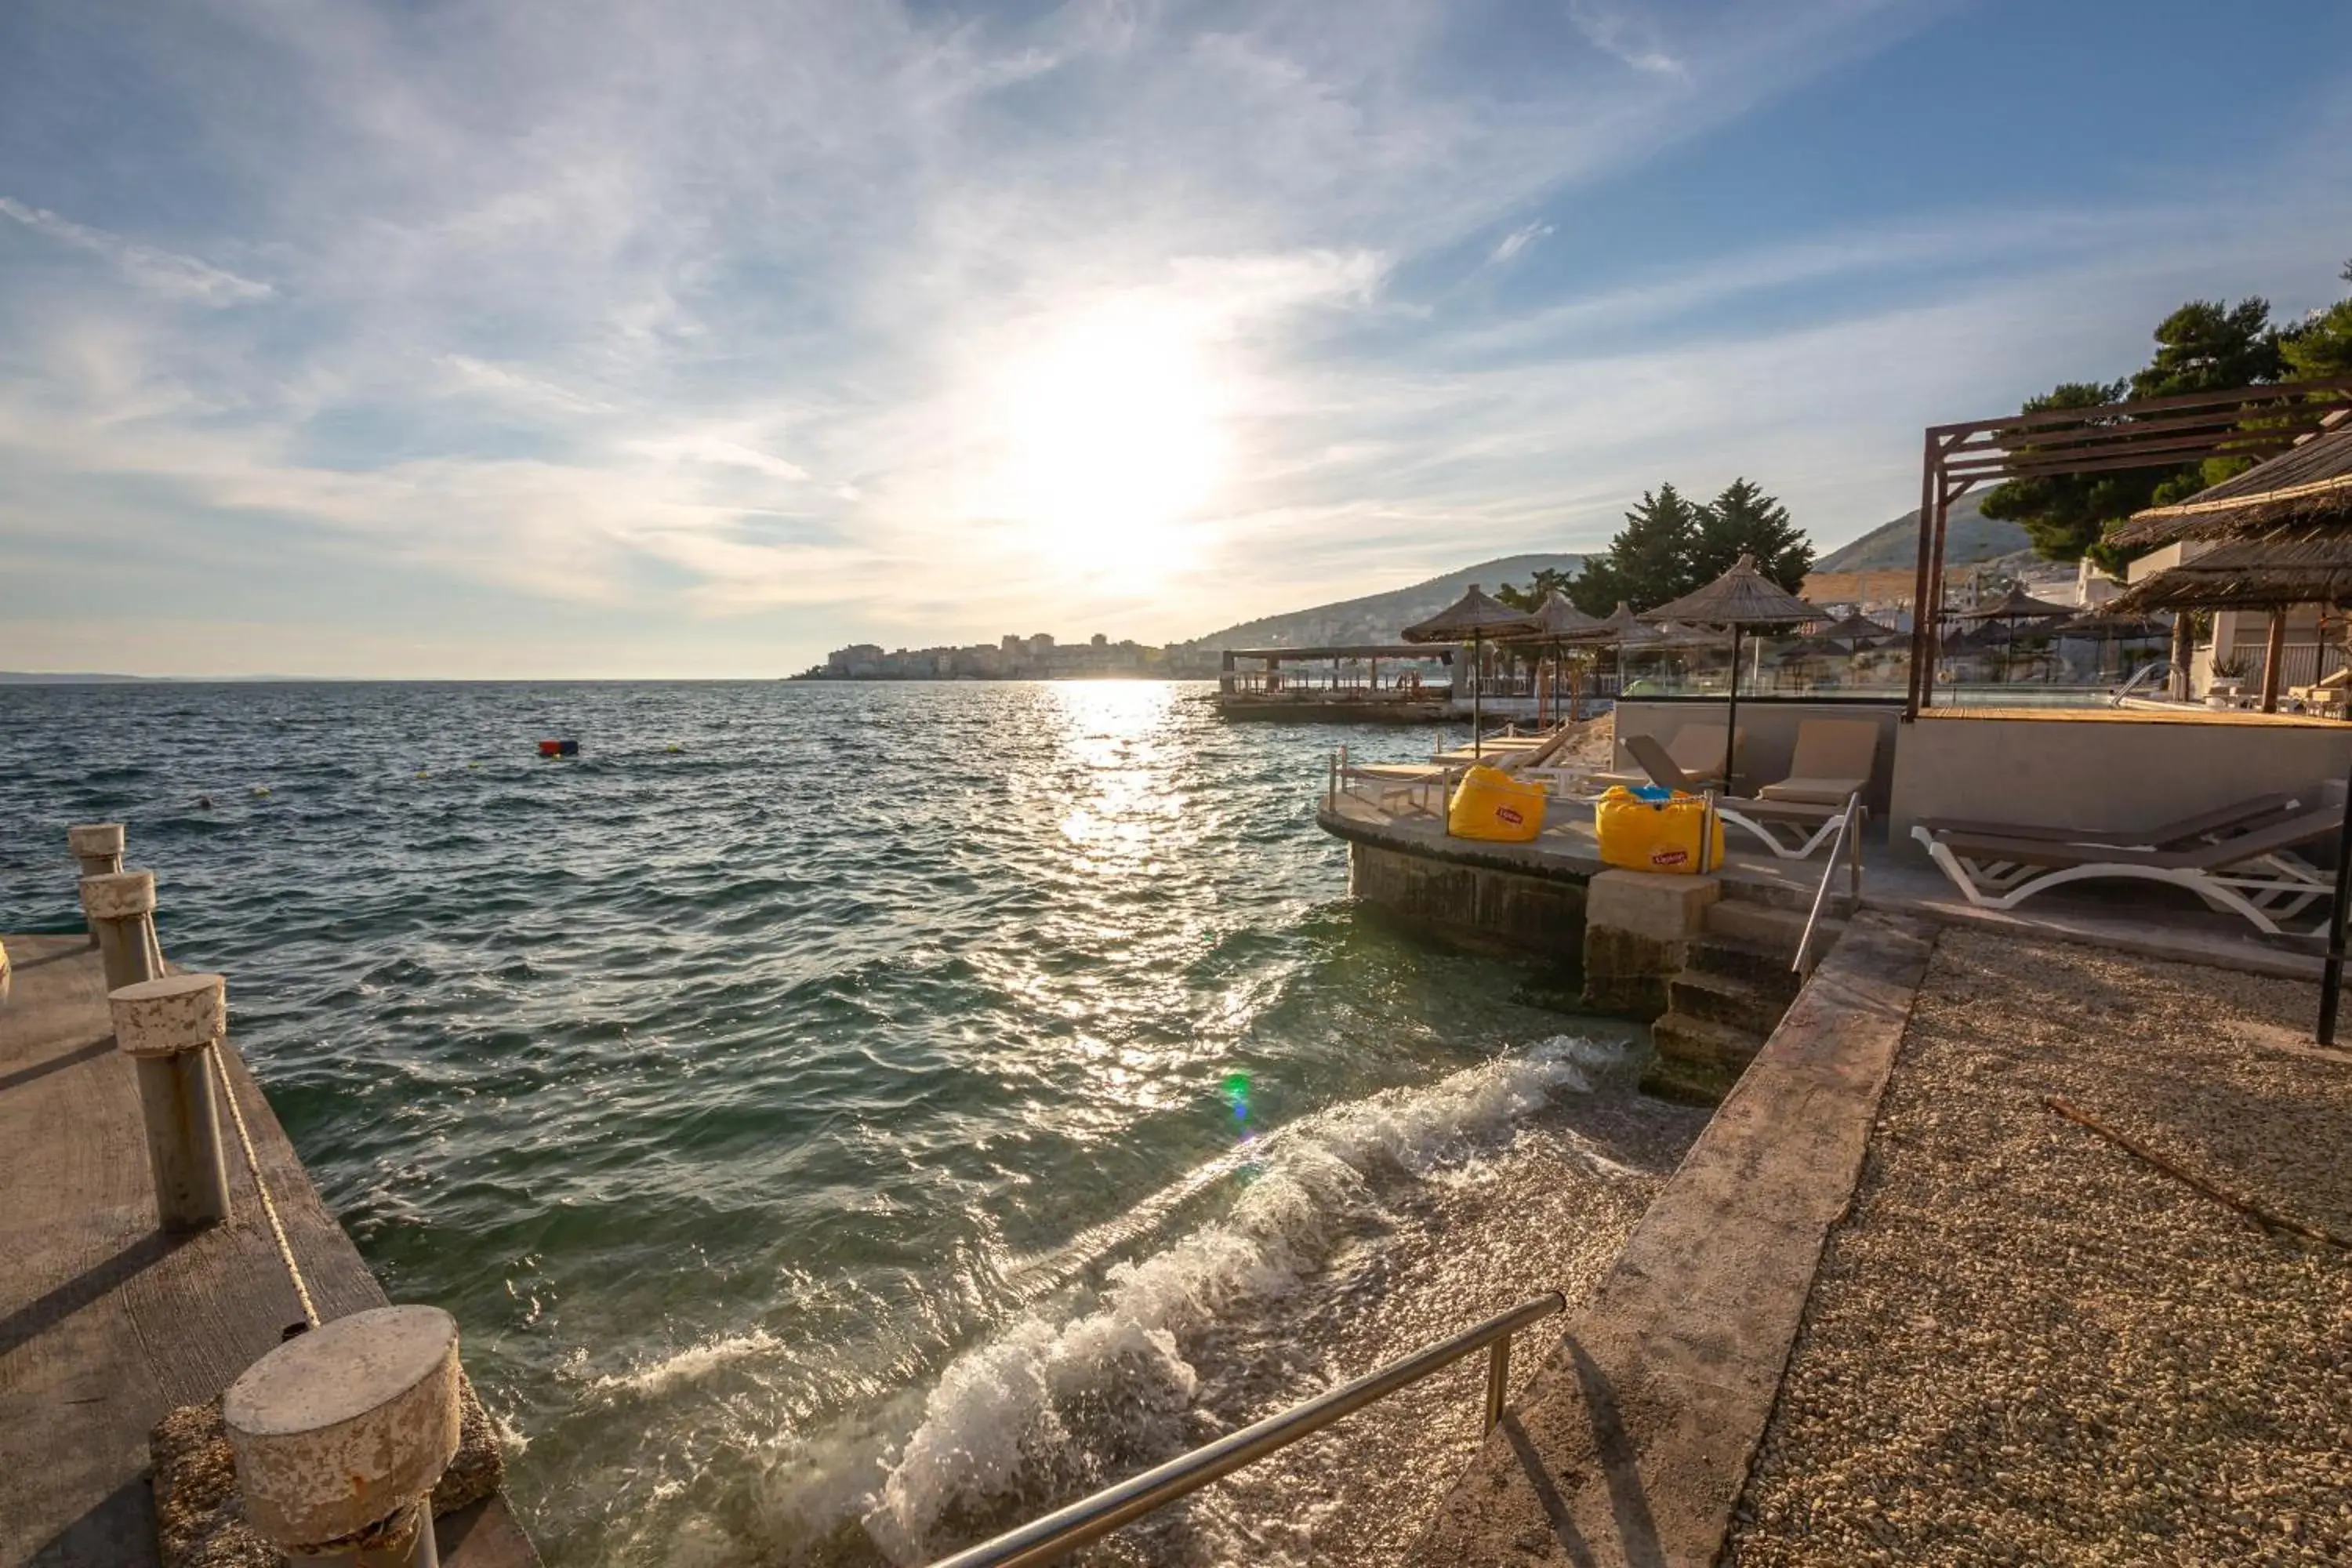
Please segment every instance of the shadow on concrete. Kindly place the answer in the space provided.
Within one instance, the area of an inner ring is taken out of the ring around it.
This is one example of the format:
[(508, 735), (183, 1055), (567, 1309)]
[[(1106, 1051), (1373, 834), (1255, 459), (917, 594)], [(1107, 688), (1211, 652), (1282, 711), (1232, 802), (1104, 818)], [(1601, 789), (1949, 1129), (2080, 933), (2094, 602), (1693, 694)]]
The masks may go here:
[(113, 1255), (41, 1295), (0, 1321), (0, 1357), (10, 1353), (42, 1331), (67, 1318), (167, 1256), (189, 1237), (176, 1237), (156, 1230), (131, 1241)]
[(1667, 1568), (1640, 1473), (1639, 1460), (1627, 1432), (1612, 1385), (1607, 1375), (1580, 1342), (1571, 1338), (1566, 1342), (1591, 1422), (1595, 1451), (1608, 1489), (1622, 1560), (1631, 1568)]
[(156, 1521), (151, 1484), (143, 1474), (124, 1483), (23, 1559), (26, 1568), (121, 1568), (158, 1561)]
[(34, 958), (16, 961), (12, 963), (13, 969), (19, 973), (51, 963), (84, 956), (97, 950), (93, 946), (60, 950)]
[(104, 1056), (115, 1047), (114, 1037), (108, 1036), (92, 1040), (52, 1058), (0, 1075), (0, 1092), (5, 1092), (54, 1072)]
[(1595, 1568), (1597, 1561), (1574, 1523), (1569, 1505), (1555, 1486), (1537, 1447), (1528, 1436), (1516, 1413), (1506, 1413), (1499, 1426), (1564, 1552), (1578, 1568)]

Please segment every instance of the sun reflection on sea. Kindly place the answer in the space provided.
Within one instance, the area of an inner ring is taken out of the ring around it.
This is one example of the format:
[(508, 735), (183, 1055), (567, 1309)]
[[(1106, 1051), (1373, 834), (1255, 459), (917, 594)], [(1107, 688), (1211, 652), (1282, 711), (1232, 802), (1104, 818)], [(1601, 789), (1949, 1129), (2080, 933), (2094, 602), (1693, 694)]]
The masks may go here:
[(1193, 842), (1198, 831), (1188, 831), (1171, 784), (1180, 761), (1168, 732), (1175, 690), (1163, 683), (1104, 680), (1062, 683), (1054, 688), (1062, 754), (1066, 768), (1082, 776), (1084, 795), (1062, 814), (1061, 835), (1077, 850), (1077, 868), (1099, 877), (1134, 877), (1157, 869), (1174, 845)]

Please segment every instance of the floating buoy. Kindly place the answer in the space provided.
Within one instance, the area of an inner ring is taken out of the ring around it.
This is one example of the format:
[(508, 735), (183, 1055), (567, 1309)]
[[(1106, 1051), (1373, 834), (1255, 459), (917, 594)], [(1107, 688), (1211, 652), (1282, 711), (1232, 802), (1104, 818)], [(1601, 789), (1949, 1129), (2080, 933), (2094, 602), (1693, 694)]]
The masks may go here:
[(267, 798), (272, 794), (269, 786), (260, 785), (254, 785), (251, 790), (251, 795), (257, 798)]
[(538, 754), (543, 758), (575, 757), (579, 752), (579, 742), (575, 739), (542, 739), (538, 743)]
[(208, 795), (198, 795), (196, 805), (200, 809), (208, 811), (214, 809), (214, 803)]
[(684, 749), (680, 743), (671, 742), (666, 749), (667, 752), (675, 754), (683, 752)]

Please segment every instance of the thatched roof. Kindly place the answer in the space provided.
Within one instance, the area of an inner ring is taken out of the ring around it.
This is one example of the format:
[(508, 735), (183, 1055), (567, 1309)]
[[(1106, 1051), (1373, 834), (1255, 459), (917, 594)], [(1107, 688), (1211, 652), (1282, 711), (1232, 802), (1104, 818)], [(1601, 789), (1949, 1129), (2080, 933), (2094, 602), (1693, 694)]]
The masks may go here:
[(2059, 605), (2033, 598), (2019, 585), (2013, 584), (2000, 599), (1990, 604), (1955, 612), (1957, 619), (1978, 621), (2050, 618), (2070, 616), (2076, 613), (2076, 607)]
[(2352, 603), (2352, 528), (2312, 524), (2256, 538), (2230, 541), (2137, 584), (2109, 604), (2109, 611), (2127, 614), (2166, 609), (2210, 608), (2268, 608), (2298, 603)]
[(2181, 539), (2211, 539), (2294, 525), (2352, 526), (2352, 425), (2337, 420), (2291, 448), (2180, 503), (2141, 510), (2107, 537), (2115, 544), (2146, 548)]
[(2070, 637), (2117, 639), (2169, 635), (2170, 626), (2147, 616), (2116, 612), (2110, 607), (2104, 606), (2077, 616), (2051, 628), (2054, 635)]
[(1814, 636), (1801, 637), (1779, 646), (1778, 652), (1782, 659), (1843, 658), (1853, 650), (1823, 633)]
[(2000, 647), (2011, 640), (2005, 628), (1994, 622), (1984, 622), (1969, 629), (1941, 639), (1938, 646), (1941, 652), (1952, 655), (1963, 655), (1987, 651)]
[(1605, 623), (1580, 610), (1556, 589), (1552, 591), (1522, 620), (1521, 627), (1497, 634), (1517, 639), (1587, 642), (1606, 639)]
[(1648, 625), (1633, 612), (1626, 602), (1621, 600), (1615, 610), (1600, 623), (1601, 633), (1606, 633), (1605, 637), (1596, 634), (1595, 640), (1628, 646), (1652, 646), (1662, 640), (1662, 634)]
[(1526, 614), (1505, 605), (1485, 593), (1479, 584), (1472, 584), (1459, 601), (1420, 623), (1405, 627), (1401, 634), (1404, 641), (1416, 644), (1465, 642), (1525, 625)]
[(1879, 624), (1855, 612), (1816, 632), (1815, 637), (1824, 639), (1849, 640), (1894, 635), (1894, 628)]
[(1679, 623), (1668, 622), (1655, 626), (1656, 639), (1651, 646), (1661, 648), (1689, 648), (1727, 646), (1729, 636), (1727, 629)]
[(1752, 555), (1743, 554), (1735, 564), (1713, 582), (1671, 602), (1644, 612), (1643, 619), (1654, 623), (1678, 620), (1719, 625), (1799, 624), (1822, 619), (1822, 610), (1784, 590), (1759, 572)]

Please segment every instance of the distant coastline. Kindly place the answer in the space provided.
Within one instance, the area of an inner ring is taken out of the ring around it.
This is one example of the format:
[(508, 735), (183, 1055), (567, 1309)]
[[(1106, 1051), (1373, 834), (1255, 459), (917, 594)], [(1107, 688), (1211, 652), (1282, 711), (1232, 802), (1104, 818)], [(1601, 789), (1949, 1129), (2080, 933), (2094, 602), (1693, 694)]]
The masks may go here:
[(834, 683), (911, 682), (950, 683), (1099, 680), (1103, 679), (1160, 680), (1213, 679), (1213, 670), (1204, 673), (1164, 666), (1157, 668), (992, 673), (877, 673), (848, 674), (814, 668), (783, 678), (786, 682), (830, 682)]

